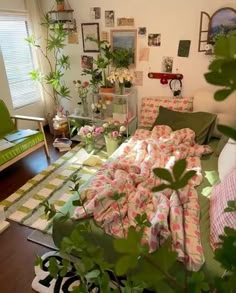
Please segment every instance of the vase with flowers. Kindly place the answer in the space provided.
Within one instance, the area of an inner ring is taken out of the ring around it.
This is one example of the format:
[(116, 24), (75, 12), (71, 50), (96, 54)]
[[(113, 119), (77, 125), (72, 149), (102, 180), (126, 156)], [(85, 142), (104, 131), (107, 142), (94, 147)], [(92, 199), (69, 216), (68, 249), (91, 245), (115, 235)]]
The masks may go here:
[(104, 136), (106, 145), (107, 153), (110, 156), (118, 147), (122, 140), (122, 133), (123, 135), (127, 128), (118, 121), (110, 121), (103, 124), (102, 127), (97, 127), (100, 128), (96, 131), (98, 132)]
[(80, 128), (78, 132), (79, 136), (84, 140), (85, 144), (85, 149), (89, 152), (90, 152), (94, 149), (95, 145), (95, 138), (99, 135), (101, 134), (102, 130), (100, 127), (96, 127), (93, 125), (94, 126), (89, 125), (85, 125)]
[(89, 90), (89, 82), (85, 81), (75, 80), (73, 82), (75, 86), (75, 88), (77, 92), (80, 99), (80, 102), (79, 100), (78, 104), (82, 104), (83, 111), (82, 111), (81, 115), (85, 117), (87, 117), (89, 115), (88, 104), (87, 97)]
[(108, 80), (113, 84), (117, 84), (118, 88), (118, 94), (123, 95), (124, 93), (125, 84), (128, 82), (128, 83), (132, 83), (134, 77), (131, 71), (127, 68), (116, 68), (115, 70), (111, 71), (111, 72), (108, 77)]

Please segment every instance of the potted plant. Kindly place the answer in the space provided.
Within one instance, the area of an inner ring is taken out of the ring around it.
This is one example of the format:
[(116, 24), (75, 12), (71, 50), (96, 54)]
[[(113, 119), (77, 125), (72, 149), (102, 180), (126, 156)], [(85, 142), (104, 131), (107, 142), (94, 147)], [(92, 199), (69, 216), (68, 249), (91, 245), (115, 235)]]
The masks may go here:
[(64, 11), (65, 7), (65, 3), (64, 0), (56, 0), (57, 6), (57, 10), (60, 11)]
[[(46, 14), (43, 21), (42, 25), (46, 30), (46, 41), (45, 45), (40, 43), (36, 38), (32, 36), (26, 39), (27, 42), (37, 50), (42, 58), (44, 59), (47, 66), (47, 71), (36, 69), (30, 72), (30, 75), (32, 79), (40, 83), (45, 94), (51, 98), (53, 102), (53, 107), (52, 113), (48, 116), (53, 116), (60, 107), (62, 98), (70, 99), (70, 92), (69, 88), (65, 84), (63, 78), (65, 71), (70, 68), (69, 56), (64, 55), (61, 51), (65, 46), (65, 44), (67, 33), (63, 28), (63, 24), (51, 25), (51, 20), (48, 13)], [(49, 123), (50, 126), (50, 120)]]
[(106, 41), (103, 41), (97, 40), (93, 38), (88, 38), (89, 40), (97, 43), (98, 44), (99, 52), (96, 59), (93, 60), (93, 64), (97, 67), (93, 70), (86, 70), (86, 69), (82, 72), (85, 74), (91, 74), (96, 73), (97, 76), (100, 76), (99, 84), (102, 91), (105, 89), (111, 89), (112, 93), (114, 89), (113, 86), (107, 78), (110, 72), (110, 70), (112, 63), (113, 55), (110, 44)]

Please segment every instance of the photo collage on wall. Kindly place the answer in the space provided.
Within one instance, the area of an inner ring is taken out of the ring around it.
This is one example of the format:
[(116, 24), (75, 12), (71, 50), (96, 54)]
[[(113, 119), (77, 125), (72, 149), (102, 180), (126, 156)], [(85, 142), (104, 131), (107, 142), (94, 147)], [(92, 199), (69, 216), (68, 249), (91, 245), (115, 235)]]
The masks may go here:
[[(146, 43), (146, 47), (143, 42), (142, 46), (139, 47), (138, 55), (136, 51), (137, 49), (136, 39), (132, 41), (133, 43), (132, 48), (133, 52), (133, 57), (132, 62), (134, 66), (136, 62), (135, 59), (136, 59), (140, 62), (149, 62), (150, 50), (158, 50), (158, 52), (162, 52), (157, 48), (161, 48), (163, 44), (162, 41), (162, 35), (160, 31), (153, 31), (149, 33), (147, 26), (139, 26), (135, 29), (135, 19), (123, 16), (115, 18), (116, 12), (113, 10), (106, 10), (102, 11), (100, 7), (91, 7), (90, 10), (91, 20), (98, 21), (103, 18), (104, 22), (104, 27), (106, 27), (109, 29), (101, 32), (99, 32), (100, 40), (110, 42), (112, 46), (117, 47), (117, 38), (120, 43), (120, 47), (125, 47), (124, 42), (127, 38), (133, 39), (133, 33), (137, 34), (138, 38), (142, 39), (143, 38)], [(171, 56), (162, 56), (158, 71), (169, 73), (173, 73), (173, 68), (174, 58)], [(179, 42), (177, 54), (178, 57), (187, 57), (189, 56), (191, 41), (189, 40), (180, 40)], [(81, 65), (83, 69), (93, 69), (93, 57), (85, 55), (81, 55)], [(138, 85), (142, 84), (141, 80), (142, 76), (139, 70), (139, 80)], [(125, 27), (119, 30), (117, 29), (112, 30), (115, 26), (120, 27)], [(127, 29), (128, 26), (132, 27), (133, 29)], [(108, 31), (111, 27), (111, 32)], [(93, 50), (94, 53), (97, 50)], [(99, 23), (96, 24), (99, 26)]]

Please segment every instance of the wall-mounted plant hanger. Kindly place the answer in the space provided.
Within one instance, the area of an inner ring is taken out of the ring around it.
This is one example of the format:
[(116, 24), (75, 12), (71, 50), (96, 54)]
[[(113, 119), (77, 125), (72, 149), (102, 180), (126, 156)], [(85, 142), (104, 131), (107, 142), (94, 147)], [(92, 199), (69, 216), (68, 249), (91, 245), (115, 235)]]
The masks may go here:
[(71, 7), (68, 1), (58, 0), (56, 0), (57, 4), (56, 9), (55, 7), (51, 9), (48, 13), (50, 17), (50, 20), (51, 24), (53, 27), (58, 24), (63, 24), (63, 28), (64, 30), (75, 31), (77, 30), (76, 21), (73, 16), (73, 11), (74, 11)]
[(148, 75), (149, 78), (154, 79), (160, 79), (160, 83), (164, 85), (164, 84), (168, 84), (169, 80), (177, 80), (175, 79), (181, 80), (183, 79), (183, 75), (178, 73), (163, 73), (149, 72)]

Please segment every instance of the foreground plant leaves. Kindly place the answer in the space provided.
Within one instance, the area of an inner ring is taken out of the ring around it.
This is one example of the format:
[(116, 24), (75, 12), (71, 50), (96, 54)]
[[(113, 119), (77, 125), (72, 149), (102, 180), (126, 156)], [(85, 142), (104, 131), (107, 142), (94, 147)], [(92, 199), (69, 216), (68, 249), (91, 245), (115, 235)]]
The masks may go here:
[(163, 190), (167, 188), (169, 188), (173, 190), (177, 190), (182, 188), (186, 186), (191, 178), (195, 176), (196, 172), (195, 170), (185, 171), (187, 164), (185, 159), (181, 159), (176, 162), (173, 167), (173, 173), (175, 180), (174, 182), (173, 177), (170, 171), (166, 169), (162, 168), (157, 168), (153, 169), (154, 174), (161, 179), (166, 181), (170, 183), (169, 184), (163, 183), (153, 188), (152, 189), (153, 192), (158, 192)]

